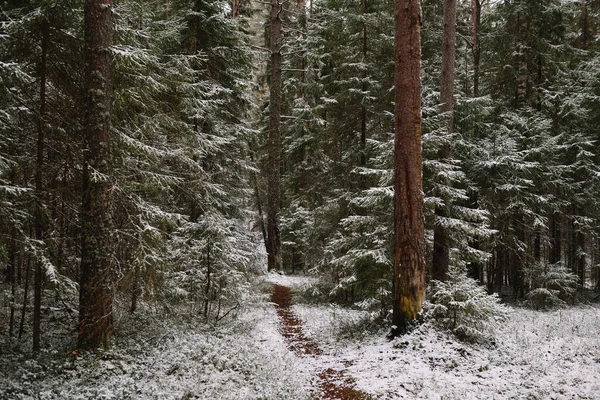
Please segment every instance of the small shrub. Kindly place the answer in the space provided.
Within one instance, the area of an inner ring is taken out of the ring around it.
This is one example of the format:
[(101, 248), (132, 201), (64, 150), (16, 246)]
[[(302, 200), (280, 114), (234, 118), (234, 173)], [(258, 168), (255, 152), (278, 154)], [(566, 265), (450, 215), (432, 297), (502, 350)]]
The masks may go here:
[(500, 299), (496, 294), (488, 295), (484, 287), (480, 286), (476, 281), (459, 272), (450, 272), (447, 282), (432, 281), (429, 294), (430, 303), (425, 306), (425, 318), (433, 320), (438, 326), (451, 331), (463, 340), (478, 341), (489, 339), (493, 336), (493, 332), (497, 327), (499, 322), (505, 319), (508, 313), (507, 308), (499, 303)]
[(566, 305), (566, 301), (573, 299), (578, 281), (578, 277), (567, 270), (567, 269), (562, 263), (548, 264), (539, 263), (532, 266), (526, 273), (526, 278), (532, 289), (526, 296), (525, 304), (536, 309), (546, 309), (558, 307)]

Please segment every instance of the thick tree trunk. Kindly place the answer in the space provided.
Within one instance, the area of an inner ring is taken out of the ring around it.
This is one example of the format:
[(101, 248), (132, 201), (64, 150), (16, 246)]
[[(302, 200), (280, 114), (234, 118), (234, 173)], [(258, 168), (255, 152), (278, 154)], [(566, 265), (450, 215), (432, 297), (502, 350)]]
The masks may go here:
[(86, 68), (86, 100), (85, 139), (84, 190), (82, 213), (82, 251), (80, 285), (79, 327), (77, 348), (90, 349), (109, 346), (113, 327), (112, 311), (113, 287), (112, 254), (113, 255), (111, 206), (112, 186), (110, 182), (111, 152), (110, 122), (111, 100), (111, 56), (108, 50), (111, 44), (112, 22), (111, 0), (86, 0), (84, 8)]
[(394, 180), (394, 217), (395, 241), (393, 326), (392, 335), (402, 333), (416, 319), (425, 298), (424, 218), (423, 213), (421, 134), (420, 28), (420, 4), (418, 0), (396, 0), (395, 5), (395, 153)]
[(268, 182), (267, 223), (267, 238), (268, 270), (281, 270), (281, 246), (279, 226), (279, 211), (281, 198), (280, 185), (281, 147), (280, 119), (281, 114), (282, 64), (281, 46), (282, 42), (282, 27), (281, 14), (283, 10), (282, 4), (277, 0), (272, 0), (271, 7), (270, 50), (271, 54), (270, 67), (270, 106), (268, 160), (269, 161)]
[[(35, 236), (38, 243), (42, 243), (44, 237), (42, 196), (43, 198), (43, 174), (44, 152), (44, 123), (46, 103), (46, 65), (48, 41), (48, 24), (45, 20), (42, 25), (40, 72), (40, 103), (38, 119), (37, 151), (36, 164), (35, 187), (36, 197), (35, 220)], [(33, 351), (37, 353), (40, 349), (40, 341), (41, 331), (40, 327), (41, 319), (41, 299), (42, 293), (43, 265), (40, 255), (35, 259), (34, 288), (33, 329)]]

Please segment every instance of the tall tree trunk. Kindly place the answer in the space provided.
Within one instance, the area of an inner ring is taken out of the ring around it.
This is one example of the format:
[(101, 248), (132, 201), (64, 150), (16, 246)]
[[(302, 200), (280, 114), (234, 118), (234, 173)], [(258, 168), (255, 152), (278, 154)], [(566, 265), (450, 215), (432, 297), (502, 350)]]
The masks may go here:
[(112, 237), (111, 198), (113, 189), (110, 182), (111, 162), (110, 114), (111, 108), (111, 56), (109, 51), (112, 33), (112, 13), (111, 0), (86, 0), (84, 8), (86, 67), (86, 82), (85, 153), (82, 219), (82, 247), (80, 285), (79, 328), (77, 346), (82, 349), (90, 349), (109, 346), (113, 328), (112, 310), (113, 286), (112, 255), (113, 251)]
[[(367, 129), (367, 113), (364, 95), (361, 102), (360, 123), (360, 130), (361, 134), (360, 139), (360, 167), (366, 167), (367, 161), (366, 147)], [(362, 28), (362, 52), (363, 62), (367, 63), (367, 26), (363, 19)], [(362, 15), (367, 12), (367, 0), (362, 0), (360, 7)], [(366, 93), (367, 89), (366, 81), (363, 80), (361, 89), (363, 93)], [(362, 188), (366, 190), (366, 183), (363, 175), (362, 179)], [(365, 79), (364, 75), (362, 79)]]
[[(40, 79), (40, 103), (38, 119), (37, 151), (36, 164), (35, 187), (36, 197), (35, 220), (35, 237), (40, 245), (44, 239), (42, 198), (43, 196), (43, 174), (44, 152), (44, 123), (46, 103), (46, 65), (48, 41), (48, 22), (44, 19), (41, 29), (42, 33), (41, 44)], [(39, 254), (35, 261), (34, 286), (33, 330), (33, 351), (37, 353), (40, 349), (40, 341), (41, 331), (40, 327), (41, 319), (41, 305), (43, 269), (43, 265), (41, 257), (43, 249), (40, 248)]]
[(479, 95), (479, 86), (480, 64), (480, 55), (481, 53), (479, 35), (479, 30), (481, 23), (481, 13), (482, 5), (480, 0), (472, 0), (472, 31), (473, 71), (473, 85), (474, 83), (473, 92), (473, 96), (476, 97)]
[(165, 20), (168, 19), (169, 15), (169, 7), (168, 0), (163, 0), (163, 4), (164, 18)]
[(270, 106), (268, 160), (269, 161), (268, 182), (267, 223), (267, 238), (268, 270), (281, 270), (281, 246), (279, 226), (279, 211), (281, 198), (280, 179), (281, 155), (281, 135), (280, 128), (281, 106), (282, 74), (282, 56), (281, 52), (282, 38), (282, 27), (281, 14), (284, 6), (277, 0), (271, 0), (270, 29), (270, 51), (271, 55), (270, 64)]
[(393, 321), (392, 335), (396, 335), (405, 331), (410, 323), (416, 319), (425, 298), (425, 258), (423, 202), (422, 184), (421, 125), (420, 33), (420, 4), (418, 0), (395, 0), (395, 129), (394, 202), (395, 253), (393, 284), (394, 288)]
[[(454, 102), (455, 60), (456, 36), (456, 0), (444, 0), (442, 54), (441, 87), (440, 93), (441, 111), (445, 114), (446, 122), (446, 134), (448, 138), (441, 150), (440, 158), (442, 162), (452, 159), (452, 148), (450, 142), (454, 128), (453, 124)], [(432, 278), (444, 282), (447, 278), (449, 264), (450, 236), (447, 228), (444, 224), (443, 220), (448, 214), (447, 210), (450, 199), (443, 195), (444, 205), (436, 207), (435, 213), (437, 221), (434, 228), (434, 243), (432, 269)], [(450, 184), (445, 178), (438, 183), (444, 185)]]

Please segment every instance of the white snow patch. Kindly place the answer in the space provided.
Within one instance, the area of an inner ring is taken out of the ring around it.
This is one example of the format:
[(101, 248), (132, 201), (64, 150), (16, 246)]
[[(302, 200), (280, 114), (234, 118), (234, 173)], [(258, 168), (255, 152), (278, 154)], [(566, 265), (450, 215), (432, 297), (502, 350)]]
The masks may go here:
[(287, 275), (280, 273), (275, 272), (271, 272), (266, 275), (266, 281), (283, 286), (289, 287), (296, 290), (302, 290), (313, 285), (317, 282), (317, 278), (312, 276), (302, 275)]

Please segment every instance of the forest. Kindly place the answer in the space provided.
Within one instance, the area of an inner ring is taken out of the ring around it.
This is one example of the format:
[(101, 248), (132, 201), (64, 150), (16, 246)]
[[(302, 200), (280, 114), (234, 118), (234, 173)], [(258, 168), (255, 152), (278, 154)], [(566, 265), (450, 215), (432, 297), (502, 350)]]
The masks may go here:
[(600, 385), (600, 0), (0, 0), (0, 399), (598, 399)]

